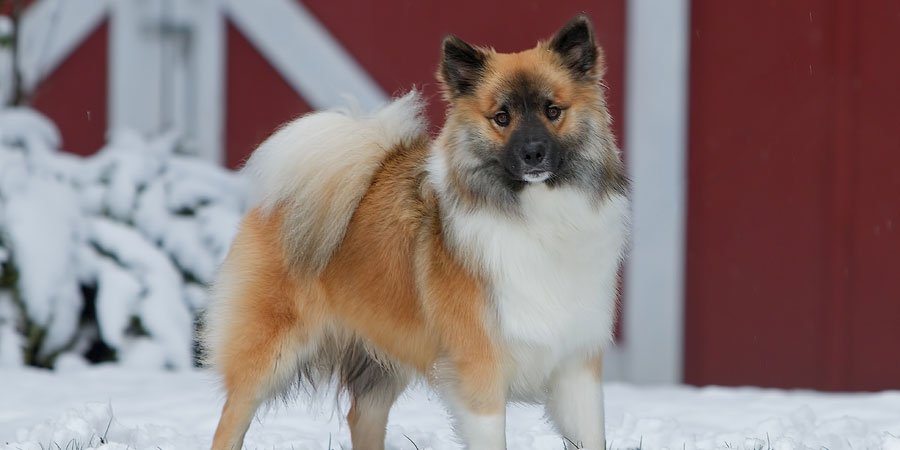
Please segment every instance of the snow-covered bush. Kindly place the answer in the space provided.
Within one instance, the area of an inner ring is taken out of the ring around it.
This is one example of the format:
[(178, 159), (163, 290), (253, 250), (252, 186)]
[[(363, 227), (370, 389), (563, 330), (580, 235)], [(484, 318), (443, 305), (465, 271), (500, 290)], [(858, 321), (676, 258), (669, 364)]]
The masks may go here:
[(51, 367), (59, 355), (78, 355), (92, 361), (116, 360), (129, 364), (184, 368), (195, 362), (194, 331), (197, 311), (206, 303), (206, 287), (227, 249), (246, 204), (245, 187), (239, 175), (195, 158), (177, 154), (177, 139), (170, 135), (148, 141), (128, 132), (115, 133), (100, 153), (84, 158), (59, 151), (60, 136), (54, 125), (34, 111), (23, 108), (0, 110), (0, 365), (21, 363)]

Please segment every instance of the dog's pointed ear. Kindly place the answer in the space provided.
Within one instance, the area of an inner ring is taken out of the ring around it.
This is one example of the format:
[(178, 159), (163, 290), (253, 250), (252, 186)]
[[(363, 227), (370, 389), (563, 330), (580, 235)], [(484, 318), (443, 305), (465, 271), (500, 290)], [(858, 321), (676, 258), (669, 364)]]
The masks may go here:
[(475, 86), (483, 74), (487, 60), (487, 55), (484, 51), (473, 46), (453, 35), (448, 35), (442, 42), (442, 56), (438, 76), (439, 81), (443, 84), (445, 92), (448, 98), (454, 98), (466, 95), (472, 92)]
[(584, 14), (579, 14), (562, 27), (553, 37), (548, 44), (549, 48), (560, 56), (566, 68), (578, 78), (602, 76), (602, 61), (598, 61), (602, 53), (595, 42), (593, 26), (589, 18)]

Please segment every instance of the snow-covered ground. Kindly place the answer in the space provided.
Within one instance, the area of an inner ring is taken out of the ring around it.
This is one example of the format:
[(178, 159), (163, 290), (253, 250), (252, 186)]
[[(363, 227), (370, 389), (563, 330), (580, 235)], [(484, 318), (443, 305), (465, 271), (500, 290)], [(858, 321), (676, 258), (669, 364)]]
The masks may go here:
[[(900, 392), (865, 394), (824, 394), (806, 391), (786, 391), (743, 388), (638, 387), (624, 384), (607, 385), (608, 443), (612, 448), (731, 449), (900, 449)], [(211, 373), (202, 371), (142, 371), (118, 367), (68, 368), (55, 372), (33, 369), (0, 370), (0, 449), (89, 449), (200, 449), (208, 447), (222, 401)], [(278, 405), (261, 414), (248, 433), (247, 449), (329, 449), (349, 449), (349, 435), (332, 406), (316, 409), (296, 404)], [(394, 408), (388, 429), (388, 449), (402, 450), (423, 449), (443, 450), (460, 448), (454, 443), (445, 413), (439, 401), (423, 387), (410, 390)], [(561, 449), (562, 442), (543, 421), (540, 409), (529, 406), (512, 406), (508, 415), (509, 449)]]

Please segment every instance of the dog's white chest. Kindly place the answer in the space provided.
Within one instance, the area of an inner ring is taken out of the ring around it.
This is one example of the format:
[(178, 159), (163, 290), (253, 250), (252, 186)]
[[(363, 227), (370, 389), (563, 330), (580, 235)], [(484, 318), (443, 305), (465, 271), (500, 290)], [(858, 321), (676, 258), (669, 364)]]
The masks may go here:
[(476, 263), (488, 274), (500, 337), (506, 346), (511, 362), (525, 373), (542, 372), (556, 366), (560, 359), (579, 351), (596, 351), (611, 339), (615, 309), (616, 274), (627, 233), (627, 198), (613, 195), (598, 208), (580, 191), (564, 188), (550, 189), (543, 185), (528, 186), (521, 195), (523, 218), (511, 218), (479, 212), (457, 217), (453, 222), (453, 230), (460, 242), (477, 259)]

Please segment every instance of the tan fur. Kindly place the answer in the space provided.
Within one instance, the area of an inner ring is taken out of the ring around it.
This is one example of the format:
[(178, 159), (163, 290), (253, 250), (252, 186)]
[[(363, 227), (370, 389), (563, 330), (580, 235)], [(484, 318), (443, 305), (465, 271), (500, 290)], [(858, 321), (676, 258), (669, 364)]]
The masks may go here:
[(283, 254), (279, 231), (283, 215), (280, 210), (266, 215), (255, 209), (245, 218), (220, 275), (217, 295), (233, 300), (217, 306), (227, 309), (213, 316), (225, 323), (207, 323), (206, 343), (215, 342), (215, 351), (209, 355), (210, 361), (221, 372), (228, 397), (214, 441), (213, 448), (238, 448), (256, 409), (261, 403), (284, 388), (296, 374), (298, 360), (326, 323), (323, 305), (315, 300), (308, 287), (299, 285), (297, 278), (289, 272), (287, 261), (277, 256)]
[(445, 245), (439, 219), (435, 211), (423, 232), (421, 249), (417, 257), (421, 275), (420, 288), (428, 301), (424, 303), (425, 318), (441, 339), (442, 349), (453, 375), (451, 380), (439, 380), (446, 383), (459, 383), (455, 387), (463, 402), (473, 411), (484, 414), (499, 412), (504, 407), (506, 387), (504, 381), (501, 352), (486, 326), (485, 315), (489, 313), (484, 283), (468, 272), (452, 255)]
[(438, 351), (437, 339), (423, 320), (415, 283), (415, 267), (412, 259), (422, 220), (429, 213), (419, 195), (423, 174), (423, 163), (428, 145), (424, 140), (407, 147), (400, 147), (386, 160), (359, 206), (347, 230), (345, 240), (322, 275), (321, 279), (330, 311), (341, 319), (343, 323), (377, 347), (406, 364), (424, 372), (433, 361)]

